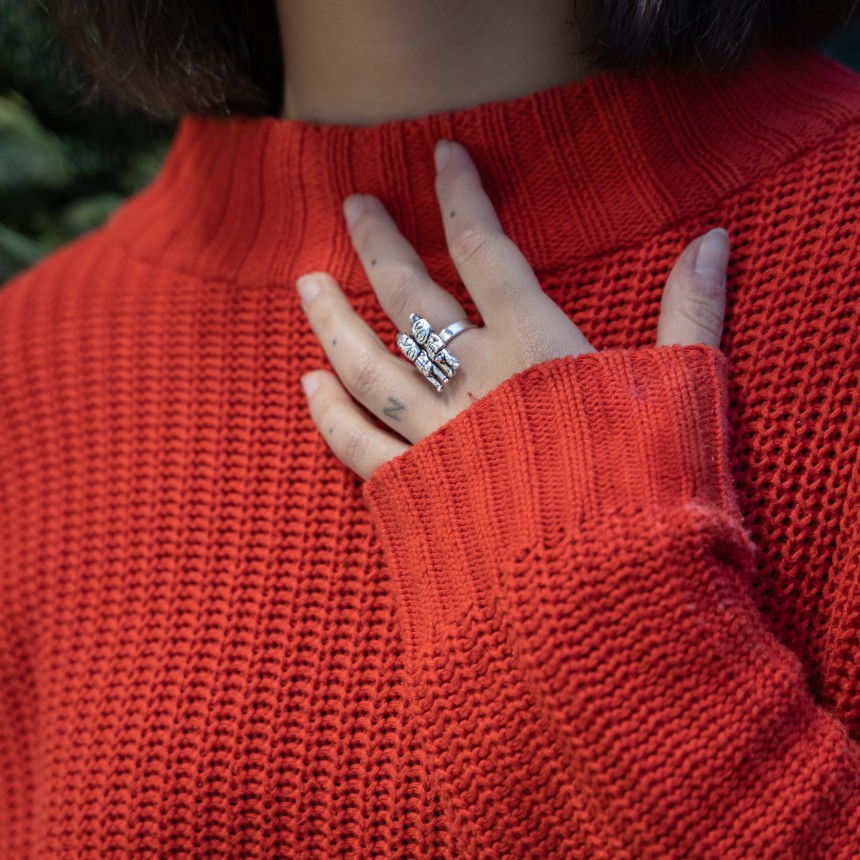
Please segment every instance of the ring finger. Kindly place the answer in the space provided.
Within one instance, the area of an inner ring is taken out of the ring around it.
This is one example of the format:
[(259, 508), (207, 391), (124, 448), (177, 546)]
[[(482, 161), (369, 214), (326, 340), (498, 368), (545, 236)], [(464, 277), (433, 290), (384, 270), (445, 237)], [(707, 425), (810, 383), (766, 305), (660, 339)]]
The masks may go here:
[(334, 279), (323, 271), (298, 279), (297, 285), (308, 320), (322, 347), (344, 386), (356, 400), (393, 430), (414, 443), (446, 420), (441, 413), (442, 404), (434, 402), (432, 388), (411, 363), (396, 357), (388, 350), (378, 336), (356, 312)]

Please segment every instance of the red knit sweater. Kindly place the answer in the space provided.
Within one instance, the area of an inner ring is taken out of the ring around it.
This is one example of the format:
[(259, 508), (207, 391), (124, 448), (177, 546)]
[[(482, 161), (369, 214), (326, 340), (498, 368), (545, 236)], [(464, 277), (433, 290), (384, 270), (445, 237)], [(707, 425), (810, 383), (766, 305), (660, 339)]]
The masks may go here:
[[(160, 175), (100, 228), (53, 254), (0, 289), (0, 850), (2, 857), (461, 858), (857, 858), (860, 854), (860, 361), (860, 76), (814, 52), (762, 48), (748, 67), (726, 80), (656, 68), (637, 76), (613, 71), (517, 99), (364, 128), (257, 117), (233, 122), (185, 116)], [(378, 194), (437, 280), (475, 311), (448, 255), (434, 191), (433, 144), (441, 136), (461, 141), (473, 156), (505, 230), (529, 258), (546, 292), (568, 313), (599, 352), (524, 369), (363, 482), (333, 455), (310, 419), (298, 376), (328, 363), (299, 306), (294, 279), (313, 268), (329, 271), (396, 356), (396, 328), (380, 308), (347, 235), (339, 204), (352, 191)], [(717, 224), (732, 236), (724, 349), (653, 346), (665, 278), (687, 241)]]

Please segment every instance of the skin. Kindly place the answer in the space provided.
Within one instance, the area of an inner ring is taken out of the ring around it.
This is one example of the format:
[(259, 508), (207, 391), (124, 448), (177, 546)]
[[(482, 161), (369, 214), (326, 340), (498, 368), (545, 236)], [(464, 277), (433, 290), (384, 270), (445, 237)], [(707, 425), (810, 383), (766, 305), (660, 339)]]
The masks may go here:
[[(335, 455), (363, 479), (446, 422), (515, 373), (541, 361), (596, 351), (569, 317), (543, 291), (526, 258), (504, 233), (467, 149), (450, 142), (450, 159), (436, 175), (436, 190), (450, 255), (485, 324), (463, 332), (450, 345), (462, 366), (440, 394), (411, 363), (394, 356), (362, 318), (357, 315), (334, 278), (322, 271), (297, 279), (301, 305), (335, 372), (313, 371), (302, 378), (312, 419)], [(431, 280), (425, 266), (378, 199), (372, 195), (351, 195), (345, 202), (345, 218), (354, 199), (365, 203), (353, 222), (347, 224), (353, 246), (383, 308), (401, 331), (410, 332), (409, 310), (416, 308), (427, 319), (453, 321), (467, 316), (461, 305), (443, 288)], [(701, 343), (719, 349), (723, 329), (729, 238), (724, 228), (717, 228), (691, 242), (676, 261), (663, 292), (655, 346)], [(369, 417), (372, 413), (390, 429), (379, 428)], [(350, 345), (349, 350), (337, 349), (338, 337)]]
[[(394, 356), (352, 307), (330, 274), (318, 271), (297, 281), (303, 309), (335, 372), (320, 369), (302, 377), (311, 416), (333, 453), (363, 480), (518, 371), (545, 360), (595, 351), (573, 322), (543, 291), (526, 259), (503, 232), (468, 151), (452, 143), (448, 163), (437, 173), (436, 190), (450, 255), (485, 324), (459, 334), (450, 347), (462, 365), (440, 395), (410, 361)], [(576, 82), (598, 70), (577, 52), (582, 43), (569, 0), (277, 0), (285, 73), (281, 118), (365, 126), (523, 96), (550, 87)], [(400, 331), (410, 332), (409, 310), (430, 320), (450, 322), (467, 316), (460, 304), (432, 279), (377, 197), (358, 194), (343, 202), (363, 201), (364, 209), (346, 229), (381, 304)], [(695, 267), (703, 236), (696, 239), (681, 254), (668, 279), (662, 301), (655, 345), (704, 343), (719, 349), (725, 306), (725, 271), (729, 254), (729, 235), (720, 227), (710, 233), (705, 266)]]
[(326, 124), (372, 125), (388, 120), (413, 118), (436, 112), (522, 96), (543, 89), (580, 80), (597, 70), (577, 52), (581, 45), (577, 26), (571, 22), (573, 0), (320, 0), (276, 0), (284, 61), (284, 99), (280, 116)]

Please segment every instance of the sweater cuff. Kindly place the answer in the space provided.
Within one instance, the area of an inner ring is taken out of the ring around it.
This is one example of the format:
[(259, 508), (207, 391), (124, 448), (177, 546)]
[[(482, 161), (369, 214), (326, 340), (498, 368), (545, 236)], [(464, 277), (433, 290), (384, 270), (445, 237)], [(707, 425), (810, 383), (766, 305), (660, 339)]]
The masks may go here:
[[(699, 344), (607, 350), (549, 360), (515, 374), (405, 452), (377, 468), (362, 488), (388, 560), (403, 587), (413, 590), (420, 581), (423, 593), (411, 599), (449, 602), (455, 590), (482, 591), (499, 561), (524, 548), (555, 543), (565, 535), (612, 516), (664, 510), (695, 502), (741, 520), (729, 464), (727, 360), (721, 350)], [(467, 571), (468, 584), (449, 581)]]

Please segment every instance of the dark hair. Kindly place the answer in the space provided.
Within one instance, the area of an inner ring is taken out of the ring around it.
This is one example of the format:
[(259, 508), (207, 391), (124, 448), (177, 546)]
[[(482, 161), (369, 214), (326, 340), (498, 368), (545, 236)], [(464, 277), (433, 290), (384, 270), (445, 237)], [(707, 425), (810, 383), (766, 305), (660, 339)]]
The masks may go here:
[[(278, 115), (282, 100), (283, 71), (278, 19), (274, 0), (36, 0), (48, 14), (63, 42), (88, 73), (90, 88), (84, 102), (90, 102), (102, 94), (120, 103), (163, 117), (186, 112), (217, 115)], [(637, 71), (652, 60), (664, 60), (680, 67), (692, 63), (713, 71), (730, 70), (746, 62), (759, 40), (776, 40), (809, 47), (847, 27), (858, 15), (858, 0), (583, 0), (571, 0), (573, 17), (585, 38), (583, 54), (599, 67)]]

